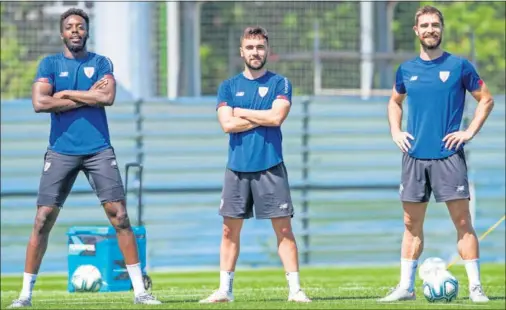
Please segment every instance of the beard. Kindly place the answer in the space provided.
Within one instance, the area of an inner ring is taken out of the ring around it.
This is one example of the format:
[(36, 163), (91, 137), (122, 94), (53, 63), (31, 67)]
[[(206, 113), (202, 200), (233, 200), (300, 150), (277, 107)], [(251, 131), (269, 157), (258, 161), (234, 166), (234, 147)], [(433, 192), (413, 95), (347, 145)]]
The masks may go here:
[(247, 67), (251, 70), (261, 70), (265, 65), (267, 61), (267, 57), (263, 58), (265, 59), (259, 59), (257, 60), (261, 63), (259, 65), (255, 66), (252, 65), (247, 61), (246, 60), (244, 61)]
[(424, 49), (430, 50), (437, 49), (440, 45), (442, 41), (442, 34), (437, 38), (433, 38), (435, 39), (435, 43), (429, 44), (423, 41), (428, 38), (419, 38), (420, 42)]
[(70, 37), (69, 39), (65, 38), (63, 39), (64, 43), (71, 52), (76, 53), (80, 52), (81, 51), (85, 48), (87, 40), (87, 37), (83, 37), (82, 39), (81, 37), (81, 42), (76, 44), (71, 42), (71, 41)]

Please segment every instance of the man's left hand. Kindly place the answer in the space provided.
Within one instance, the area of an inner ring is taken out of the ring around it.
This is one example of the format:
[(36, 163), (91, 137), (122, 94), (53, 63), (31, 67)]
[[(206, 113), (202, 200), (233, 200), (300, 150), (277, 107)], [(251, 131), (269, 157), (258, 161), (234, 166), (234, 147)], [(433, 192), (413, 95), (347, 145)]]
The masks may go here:
[(448, 149), (454, 149), (452, 148), (458, 149), (463, 143), (467, 143), (469, 141), (473, 138), (472, 134), (466, 131), (456, 131), (458, 132), (454, 132), (447, 135), (443, 138), (443, 142), (445, 142), (445, 147)]

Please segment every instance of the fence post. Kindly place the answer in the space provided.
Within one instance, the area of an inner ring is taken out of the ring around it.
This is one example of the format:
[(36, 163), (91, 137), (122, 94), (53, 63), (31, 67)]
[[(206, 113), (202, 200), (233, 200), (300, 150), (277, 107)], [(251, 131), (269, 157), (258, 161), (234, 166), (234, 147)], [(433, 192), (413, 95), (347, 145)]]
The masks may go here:
[(302, 203), (302, 211), (303, 215), (302, 222), (302, 227), (304, 232), (302, 236), (303, 240), (303, 263), (308, 265), (310, 260), (309, 245), (310, 242), (309, 237), (309, 233), (308, 202), (309, 180), (308, 181), (309, 173), (309, 148), (308, 144), (309, 136), (309, 106), (311, 101), (312, 100), (308, 98), (303, 100), (302, 134), (301, 138), (302, 148), (302, 178), (303, 184), (301, 193)]
[[(143, 132), (143, 119), (142, 110), (143, 100), (139, 98), (135, 103), (134, 109), (134, 113), (136, 121), (136, 136), (135, 140), (136, 156), (136, 163), (142, 166), (144, 157), (143, 145), (144, 141)], [(144, 206), (142, 199), (142, 177), (143, 169), (138, 169), (135, 175), (135, 182), (136, 186), (139, 186), (139, 190), (137, 192), (137, 198), (139, 202), (138, 211), (137, 218), (138, 216), (138, 223), (142, 223), (142, 215)]]

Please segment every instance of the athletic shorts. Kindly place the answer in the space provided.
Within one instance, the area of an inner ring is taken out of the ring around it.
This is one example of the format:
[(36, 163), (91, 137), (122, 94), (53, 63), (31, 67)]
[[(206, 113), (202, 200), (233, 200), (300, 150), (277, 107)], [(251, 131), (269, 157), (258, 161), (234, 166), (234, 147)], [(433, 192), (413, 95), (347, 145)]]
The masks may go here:
[(247, 219), (253, 217), (253, 208), (256, 219), (268, 219), (282, 217), (293, 217), (294, 212), (291, 197), (286, 168), (283, 162), (266, 170), (258, 172), (238, 172), (227, 169), (225, 173), (224, 182), (219, 212), (220, 215), (226, 217)]
[(108, 148), (98, 153), (89, 155), (66, 155), (55, 152), (51, 150), (47, 151), (44, 157), (44, 165), (40, 181), (37, 203), (38, 206), (53, 206), (62, 207), (68, 196), (80, 171), (84, 172), (93, 190), (102, 204), (107, 202), (125, 200), (124, 188), (113, 148)]
[(428, 202), (433, 191), (436, 202), (443, 202), (460, 199), (470, 199), (466, 160), (463, 149), (458, 152), (446, 158), (438, 159), (416, 159), (404, 153), (402, 161), (402, 179), (399, 191), (401, 201), (412, 202)]

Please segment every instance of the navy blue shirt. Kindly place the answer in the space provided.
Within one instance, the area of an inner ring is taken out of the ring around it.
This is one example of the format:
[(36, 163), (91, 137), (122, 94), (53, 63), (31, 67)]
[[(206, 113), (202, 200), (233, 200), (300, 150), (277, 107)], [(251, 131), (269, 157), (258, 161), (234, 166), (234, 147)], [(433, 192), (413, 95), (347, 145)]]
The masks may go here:
[[(241, 172), (257, 172), (266, 170), (282, 162), (283, 161), (282, 148), (282, 135), (280, 127), (274, 127), (260, 126), (251, 130), (238, 133), (230, 133), (229, 137), (228, 168), (234, 171)], [(248, 79), (241, 73), (221, 83), (218, 92), (218, 101), (217, 108), (224, 106), (237, 107), (256, 110), (270, 110), (275, 99), (285, 99), (291, 103), (292, 89), (291, 83), (287, 78), (272, 72), (268, 71), (263, 76), (253, 80)]]
[(407, 152), (412, 157), (422, 159), (436, 159), (445, 158), (455, 153), (457, 149), (446, 149), (443, 139), (446, 135), (460, 130), (464, 110), (466, 90), (472, 92), (479, 89), (482, 82), (475, 69), (469, 61), (446, 52), (442, 56), (430, 61), (423, 60), (419, 57), (401, 64), (397, 70), (395, 86), (396, 91), (401, 94), (407, 94), (408, 113), (407, 130), (415, 139), (411, 142), (412, 148)]
[[(51, 127), (49, 141), (49, 149), (61, 154), (74, 155), (86, 155), (99, 152), (111, 146), (105, 107), (84, 106), (72, 110), (56, 113), (51, 113)], [(53, 86), (53, 93), (66, 90), (88, 91), (98, 80), (107, 75), (113, 75), (113, 65), (109, 58), (90, 52), (85, 59), (68, 59), (61, 53), (46, 57), (41, 61), (34, 82), (47, 82)]]

